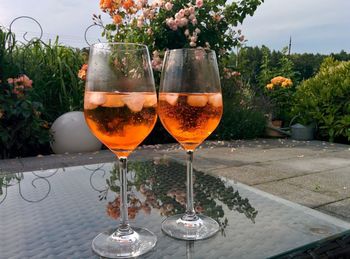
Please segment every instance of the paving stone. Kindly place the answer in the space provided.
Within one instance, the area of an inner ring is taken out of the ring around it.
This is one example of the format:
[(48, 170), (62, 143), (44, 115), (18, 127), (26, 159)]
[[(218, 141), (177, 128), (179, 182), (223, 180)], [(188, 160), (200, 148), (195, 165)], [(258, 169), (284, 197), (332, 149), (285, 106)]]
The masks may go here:
[(210, 170), (209, 173), (218, 175), (222, 176), (250, 185), (255, 185), (268, 182), (276, 181), (293, 177), (303, 174), (299, 171), (295, 170), (291, 170), (287, 168), (275, 167), (274, 163), (256, 163), (254, 164), (246, 165), (238, 167), (219, 168), (221, 170)]
[(313, 208), (318, 207), (326, 203), (329, 203), (337, 201), (337, 199), (331, 196), (316, 192), (297, 186), (288, 183), (284, 181), (278, 182), (272, 182), (256, 185), (253, 187), (275, 195), (302, 205)]
[(317, 210), (324, 212), (331, 215), (336, 215), (334, 216), (340, 217), (345, 220), (350, 221), (350, 198), (346, 199), (329, 204), (322, 206), (317, 208)]
[(283, 182), (289, 184), (305, 189), (322, 194), (333, 197), (338, 200), (350, 197), (350, 166), (331, 170), (324, 171), (324, 172), (307, 175), (293, 178), (284, 180)]

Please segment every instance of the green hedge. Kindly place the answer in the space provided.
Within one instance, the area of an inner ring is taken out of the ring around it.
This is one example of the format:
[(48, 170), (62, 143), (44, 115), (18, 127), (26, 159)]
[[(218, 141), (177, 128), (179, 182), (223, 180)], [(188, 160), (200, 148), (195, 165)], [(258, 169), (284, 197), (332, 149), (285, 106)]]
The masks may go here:
[(336, 61), (332, 58), (326, 58), (322, 64), (319, 72), (313, 77), (303, 82), (297, 89), (295, 96), (293, 110), (294, 114), (300, 114), (303, 123), (306, 124), (312, 122), (316, 122), (319, 130), (319, 134), (321, 138), (326, 138), (330, 141), (350, 141), (350, 61)]

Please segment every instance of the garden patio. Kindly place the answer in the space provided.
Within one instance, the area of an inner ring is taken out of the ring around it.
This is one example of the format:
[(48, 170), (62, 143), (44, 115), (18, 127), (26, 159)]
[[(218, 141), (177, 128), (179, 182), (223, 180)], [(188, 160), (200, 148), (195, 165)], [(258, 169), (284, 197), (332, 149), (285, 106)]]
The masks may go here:
[[(185, 0), (99, 0), (99, 13), (91, 15), (93, 24), (87, 27), (84, 36), (86, 44), (76, 47), (61, 44), (59, 39), (46, 41), (42, 25), (33, 17), (23, 15), (13, 19), (8, 26), (0, 26), (0, 233), (0, 258), (94, 258), (98, 256), (114, 258), (126, 257), (159, 258), (296, 258), (301, 255), (338, 257), (350, 254), (350, 54), (343, 50), (333, 53), (293, 53), (292, 36), (281, 50), (263, 45), (251, 46), (240, 26), (264, 4), (264, 0), (221, 1)], [(23, 20), (34, 25), (40, 31), (34, 36), (28, 30), (20, 38), (13, 30)], [(91, 44), (87, 36), (90, 30), (98, 28), (106, 43)], [(117, 223), (118, 229), (107, 229)]]

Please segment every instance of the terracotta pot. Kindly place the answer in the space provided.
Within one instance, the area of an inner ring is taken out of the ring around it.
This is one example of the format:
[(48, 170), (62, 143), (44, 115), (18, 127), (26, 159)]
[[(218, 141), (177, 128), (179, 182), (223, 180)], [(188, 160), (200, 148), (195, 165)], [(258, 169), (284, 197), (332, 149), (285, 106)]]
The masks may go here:
[(283, 121), (281, 120), (272, 120), (271, 123), (274, 127), (279, 128), (281, 128), (283, 123)]
[(280, 128), (282, 127), (283, 121), (281, 120), (271, 120), (269, 121), (268, 122), (268, 126), (265, 131), (266, 136), (271, 137), (283, 137), (285, 136), (281, 133), (270, 128), (268, 127)]

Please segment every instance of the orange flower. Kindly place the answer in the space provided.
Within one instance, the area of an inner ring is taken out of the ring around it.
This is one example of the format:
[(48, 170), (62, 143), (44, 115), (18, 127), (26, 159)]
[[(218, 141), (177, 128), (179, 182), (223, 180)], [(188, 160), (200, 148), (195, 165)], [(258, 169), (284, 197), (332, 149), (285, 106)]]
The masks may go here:
[(271, 84), (267, 84), (266, 87), (268, 90), (272, 90), (274, 86), (274, 84), (270, 83)]
[(42, 126), (42, 127), (47, 129), (50, 128), (49, 123), (46, 121), (45, 120), (41, 126)]
[(111, 0), (100, 0), (100, 8), (103, 10), (108, 9), (112, 9), (113, 5), (113, 1)]
[(119, 24), (122, 22), (122, 18), (119, 14), (115, 14), (113, 17), (113, 22), (118, 25)]
[(274, 85), (281, 85), (282, 83), (283, 82), (287, 79), (281, 76), (276, 76), (278, 77), (273, 77), (275, 78), (271, 79), (271, 83)]
[(78, 77), (83, 80), (86, 80), (86, 77), (88, 66), (87, 64), (83, 64), (81, 68), (78, 73)]
[(123, 7), (125, 10), (129, 10), (130, 8), (134, 6), (134, 4), (133, 0), (127, 0), (123, 2)]

